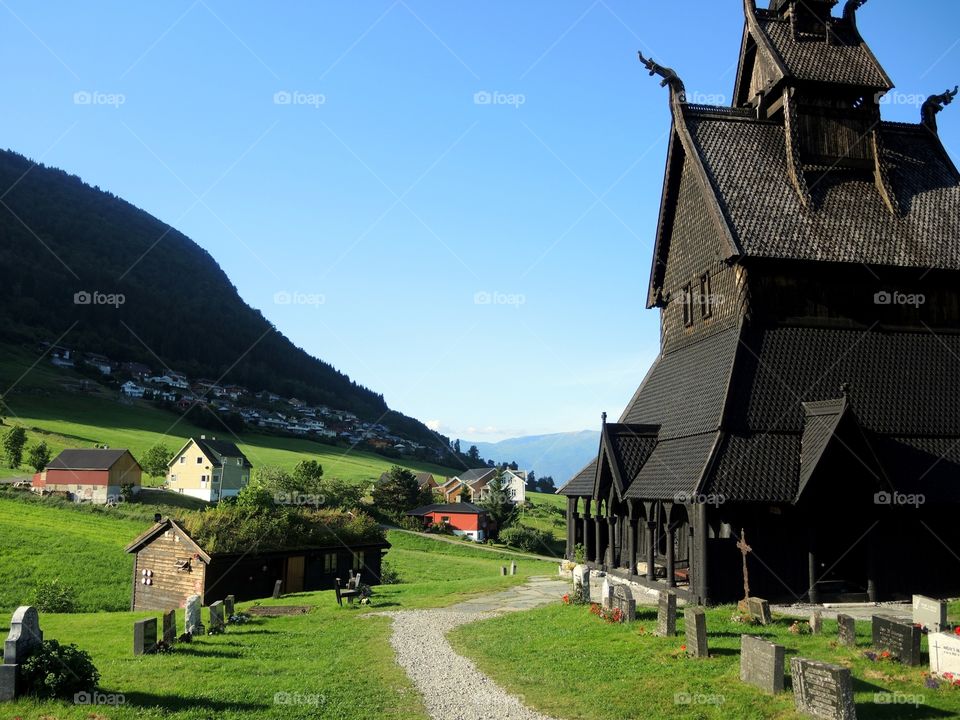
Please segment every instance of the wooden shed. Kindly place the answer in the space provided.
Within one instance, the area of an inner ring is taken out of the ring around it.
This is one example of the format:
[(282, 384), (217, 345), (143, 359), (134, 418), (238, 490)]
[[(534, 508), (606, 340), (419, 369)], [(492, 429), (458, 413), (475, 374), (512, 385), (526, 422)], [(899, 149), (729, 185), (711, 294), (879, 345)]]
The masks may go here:
[(168, 518), (154, 525), (127, 546), (126, 552), (135, 554), (133, 570), (131, 610), (160, 610), (184, 606), (188, 596), (198, 593), (204, 606), (232, 594), (239, 601), (271, 596), (276, 580), (281, 580), (283, 593), (324, 590), (333, 588), (337, 577), (345, 582), (350, 572), (359, 572), (364, 583), (374, 585), (380, 582), (382, 556), (390, 546), (386, 541), (307, 548), (296, 548), (243, 553), (208, 553), (175, 521)]

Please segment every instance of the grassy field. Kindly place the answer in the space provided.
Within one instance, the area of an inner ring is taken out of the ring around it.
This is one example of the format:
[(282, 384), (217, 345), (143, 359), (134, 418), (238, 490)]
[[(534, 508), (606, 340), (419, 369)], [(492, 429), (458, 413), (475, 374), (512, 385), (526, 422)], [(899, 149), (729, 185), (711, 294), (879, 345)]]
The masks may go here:
[(451, 635), (452, 645), (509, 690), (522, 696), (529, 705), (554, 717), (604, 720), (646, 717), (769, 719), (799, 719), (790, 691), (772, 698), (739, 681), (739, 650), (741, 633), (756, 634), (786, 647), (788, 672), (790, 656), (808, 657), (852, 667), (858, 718), (915, 718), (960, 717), (960, 689), (925, 689), (923, 667), (911, 668), (888, 661), (872, 662), (863, 656), (870, 643), (870, 623), (858, 623), (858, 648), (836, 647), (837, 623), (825, 620), (823, 635), (794, 635), (789, 630), (792, 620), (779, 618), (769, 627), (748, 627), (731, 621), (733, 607), (719, 607), (706, 611), (711, 658), (703, 660), (688, 659), (680, 647), (684, 644), (682, 616), (676, 638), (653, 637), (657, 611), (642, 608), (637, 624), (610, 625), (590, 614), (586, 606), (567, 606), (559, 604), (457, 628)]
[[(7, 425), (18, 424), (28, 429), (28, 446), (44, 439), (55, 454), (66, 447), (90, 447), (100, 444), (129, 449), (138, 458), (153, 444), (162, 443), (176, 451), (191, 436), (206, 434), (236, 441), (226, 430), (219, 433), (197, 428), (182, 420), (179, 415), (155, 407), (144, 401), (122, 401), (118, 394), (101, 387), (91, 393), (71, 392), (64, 387), (84, 379), (76, 372), (56, 368), (45, 360), (30, 368), (36, 357), (25, 350), (0, 346), (0, 393), (9, 408)], [(255, 466), (276, 466), (291, 468), (299, 461), (308, 458), (320, 460), (327, 476), (350, 482), (370, 482), (396, 463), (417, 471), (426, 471), (441, 476), (451, 476), (456, 472), (437, 465), (411, 460), (396, 461), (370, 453), (336, 447), (306, 439), (247, 433), (241, 433), (237, 444)], [(32, 474), (24, 465), (17, 469), (0, 466), (0, 478)], [(146, 485), (159, 481), (144, 478)]]
[[(377, 611), (442, 606), (524, 582), (530, 574), (553, 574), (554, 564), (521, 560), (517, 576), (500, 577), (499, 567), (505, 560), (497, 555), (403, 533), (390, 533), (387, 560), (401, 575), (402, 584), (377, 587), (370, 608), (337, 607), (331, 591), (298, 594), (261, 604), (313, 605), (308, 615), (279, 618), (258, 618), (249, 624), (231, 627), (226, 635), (204, 637), (189, 645), (179, 645), (172, 653), (136, 658), (132, 654), (132, 621), (159, 613), (131, 612), (63, 615), (41, 614), (41, 625), (46, 637), (73, 643), (90, 652), (101, 674), (100, 692), (125, 696), (122, 707), (75, 705), (71, 703), (23, 700), (3, 707), (3, 716), (35, 720), (155, 718), (170, 717), (185, 720), (213, 718), (425, 718), (422, 706), (405, 673), (394, 663), (388, 618), (374, 616)], [(114, 541), (126, 530), (114, 518), (95, 517)], [(105, 564), (84, 556), (86, 578), (98, 577)], [(69, 538), (75, 545), (103, 546), (84, 533)], [(129, 569), (126, 576), (114, 578), (115, 590), (129, 593)], [(65, 563), (50, 554), (46, 562), (61, 572)], [(6, 634), (5, 616), (0, 622), (0, 633)], [(182, 611), (177, 624), (182, 630)]]

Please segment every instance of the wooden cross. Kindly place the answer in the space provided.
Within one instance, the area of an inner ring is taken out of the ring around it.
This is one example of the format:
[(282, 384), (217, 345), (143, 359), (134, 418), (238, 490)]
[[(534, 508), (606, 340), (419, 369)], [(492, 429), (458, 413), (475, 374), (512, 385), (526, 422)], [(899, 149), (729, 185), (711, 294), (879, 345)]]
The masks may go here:
[(752, 551), (752, 547), (746, 543), (745, 530), (741, 528), (741, 533), (740, 538), (736, 545), (742, 554), (743, 577), (745, 600), (749, 599), (750, 595), (749, 584), (747, 558), (748, 554)]

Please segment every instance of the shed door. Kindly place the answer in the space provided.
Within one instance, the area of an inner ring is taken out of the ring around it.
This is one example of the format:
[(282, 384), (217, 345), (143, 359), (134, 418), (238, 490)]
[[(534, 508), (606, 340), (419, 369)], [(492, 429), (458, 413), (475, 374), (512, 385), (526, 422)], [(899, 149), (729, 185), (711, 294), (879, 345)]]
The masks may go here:
[(286, 559), (285, 580), (284, 585), (285, 589), (285, 593), (291, 593), (302, 592), (304, 588), (304, 580), (305, 556), (293, 556)]

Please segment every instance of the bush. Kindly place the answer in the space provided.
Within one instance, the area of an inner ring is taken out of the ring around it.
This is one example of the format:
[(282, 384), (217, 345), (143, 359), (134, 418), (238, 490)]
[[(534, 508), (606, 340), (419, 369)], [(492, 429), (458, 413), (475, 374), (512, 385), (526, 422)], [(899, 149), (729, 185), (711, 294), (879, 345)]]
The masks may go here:
[(398, 584), (402, 582), (399, 572), (395, 569), (391, 563), (384, 561), (381, 567), (380, 580), (381, 584), (387, 585), (392, 584)]
[(546, 549), (550, 548), (550, 545), (553, 540), (552, 535), (537, 529), (520, 525), (505, 529), (500, 533), (499, 538), (502, 542), (506, 544), (528, 552), (542, 552)]
[(89, 654), (73, 645), (62, 645), (54, 640), (45, 640), (40, 647), (32, 652), (20, 666), (21, 680), (25, 693), (44, 699), (59, 698), (72, 699), (75, 694), (94, 690), (100, 678), (100, 674), (92, 662)]
[(423, 532), (423, 522), (421, 518), (410, 516), (405, 516), (399, 521), (399, 526), (403, 529), (418, 532)]
[(68, 613), (74, 612), (76, 605), (76, 592), (74, 588), (62, 582), (58, 578), (52, 580), (40, 581), (36, 586), (33, 604), (39, 612)]

